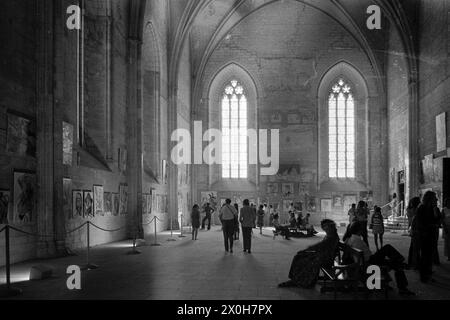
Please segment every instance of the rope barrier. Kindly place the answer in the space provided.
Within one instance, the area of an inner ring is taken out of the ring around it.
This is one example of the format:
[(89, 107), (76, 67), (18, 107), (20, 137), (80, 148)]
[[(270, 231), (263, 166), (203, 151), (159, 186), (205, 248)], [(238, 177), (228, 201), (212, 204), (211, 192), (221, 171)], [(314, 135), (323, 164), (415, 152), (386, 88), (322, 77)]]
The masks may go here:
[(64, 234), (69, 234), (78, 230), (79, 229), (80, 229), (85, 226), (88, 222), (84, 222), (83, 224), (79, 226), (74, 229), (67, 232)]
[(54, 237), (55, 235), (56, 234), (47, 235), (43, 234), (41, 235), (37, 233), (33, 233), (21, 230), (15, 227), (11, 226), (9, 226), (9, 228), (17, 232), (25, 234), (30, 236), (43, 237)]
[(91, 222), (88, 223), (90, 224), (96, 228), (103, 231), (108, 232), (114, 232), (119, 231), (123, 229), (125, 228), (123, 227), (121, 227), (116, 229), (112, 229), (110, 230), (102, 228), (98, 226)]

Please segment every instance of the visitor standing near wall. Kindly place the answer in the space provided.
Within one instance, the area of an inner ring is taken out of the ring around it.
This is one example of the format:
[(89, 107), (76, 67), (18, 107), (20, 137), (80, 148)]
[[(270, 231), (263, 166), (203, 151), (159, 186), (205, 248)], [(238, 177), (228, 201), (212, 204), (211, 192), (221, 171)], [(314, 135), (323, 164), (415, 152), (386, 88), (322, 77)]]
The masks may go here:
[(444, 254), (447, 258), (447, 261), (450, 261), (450, 198), (446, 198), (444, 201), (444, 206), (442, 210), (442, 220), (443, 228), (444, 248)]
[(214, 210), (210, 205), (209, 203), (206, 203), (206, 205), (204, 209), (206, 215), (205, 216), (202, 221), (202, 225), (201, 229), (203, 230), (205, 227), (205, 223), (207, 219), (208, 221), (208, 230), (210, 230), (211, 226), (211, 217)]
[(442, 222), (442, 216), (436, 201), (436, 206), (435, 206), (433, 211), (434, 215), (433, 232), (433, 255), (432, 253), (433, 259), (433, 263), (436, 265), (440, 265), (440, 261), (438, 247), (439, 236), (439, 232)]
[(356, 209), (356, 213), (355, 218), (356, 216), (356, 221), (360, 223), (361, 228), (361, 236), (362, 236), (365, 243), (369, 246), (368, 240), (368, 236), (367, 227), (368, 221), (369, 211), (365, 202), (361, 200), (361, 201), (358, 202), (358, 205)]
[[(374, 213), (371, 218), (371, 228), (374, 235), (374, 240), (377, 251), (381, 248), (383, 247), (383, 240), (384, 230), (383, 217), (381, 213), (381, 208), (377, 206), (375, 206), (374, 211)], [(380, 242), (380, 248), (378, 245), (378, 238)]]
[(412, 224), (412, 221), (415, 215), (416, 215), (417, 209), (420, 204), (420, 198), (418, 197), (415, 197), (411, 198), (408, 204), (406, 211), (406, 213), (408, 221), (408, 228), (410, 228)]
[(349, 220), (349, 225), (353, 223), (352, 222), (356, 219), (356, 204), (354, 203), (350, 205), (352, 206), (351, 207), (348, 212)]
[(398, 216), (398, 201), (397, 194), (395, 193), (393, 193), (392, 200), (390, 204), (391, 209), (393, 216), (394, 217)]
[(237, 216), (237, 213), (235, 209), (231, 204), (231, 199), (226, 199), (225, 205), (220, 209), (219, 218), (221, 222), (223, 231), (225, 251), (232, 253), (233, 251), (233, 237), (235, 226), (235, 220)]
[[(235, 221), (234, 238), (234, 240), (239, 240), (239, 221)], [(234, 203), (234, 207), (236, 210), (236, 212), (239, 212), (239, 207), (237, 203)]]
[(420, 261), (419, 266), (421, 282), (427, 283), (425, 282), (433, 281), (432, 277), (433, 253), (434, 249), (433, 245), (435, 217), (435, 208), (437, 208), (437, 201), (436, 194), (431, 191), (427, 191), (424, 195), (421, 203), (417, 210), (417, 226), (420, 251)]
[(269, 205), (269, 226), (273, 226), (274, 214), (274, 210), (272, 205)]
[(264, 225), (264, 217), (265, 213), (263, 209), (263, 205), (261, 205), (260, 204), (259, 209), (257, 212), (257, 225), (260, 230), (260, 234), (262, 234), (262, 229)]
[(200, 213), (199, 206), (196, 204), (195, 204), (192, 209), (191, 215), (192, 233), (192, 240), (197, 240), (198, 232), (198, 230), (200, 226)]
[(251, 253), (251, 235), (252, 229), (255, 225), (256, 216), (255, 212), (253, 208), (249, 207), (249, 201), (250, 200), (246, 199), (243, 202), (243, 207), (242, 209), (241, 207), (239, 220), (241, 224), (243, 236), (243, 251), (246, 252)]

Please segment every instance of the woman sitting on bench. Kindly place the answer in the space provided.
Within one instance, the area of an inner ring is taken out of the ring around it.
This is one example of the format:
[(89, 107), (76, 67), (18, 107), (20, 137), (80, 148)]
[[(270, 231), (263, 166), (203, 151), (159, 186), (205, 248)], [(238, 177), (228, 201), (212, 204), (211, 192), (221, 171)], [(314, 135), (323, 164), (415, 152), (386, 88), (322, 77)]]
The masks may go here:
[(321, 267), (332, 266), (334, 260), (339, 241), (339, 237), (337, 233), (336, 225), (334, 221), (329, 219), (324, 219), (321, 223), (321, 228), (325, 231), (326, 235), (324, 239), (320, 242), (307, 248), (306, 250), (300, 251), (295, 255), (290, 268), (289, 275), (290, 280), (279, 284), (278, 287), (284, 287), (299, 286), (305, 288), (311, 288), (316, 284)]
[(279, 222), (279, 216), (277, 212), (274, 216), (273, 225), (275, 227), (275, 231), (273, 232), (279, 233), (283, 236), (284, 236), (286, 240), (290, 240), (290, 236), (289, 225), (281, 225)]

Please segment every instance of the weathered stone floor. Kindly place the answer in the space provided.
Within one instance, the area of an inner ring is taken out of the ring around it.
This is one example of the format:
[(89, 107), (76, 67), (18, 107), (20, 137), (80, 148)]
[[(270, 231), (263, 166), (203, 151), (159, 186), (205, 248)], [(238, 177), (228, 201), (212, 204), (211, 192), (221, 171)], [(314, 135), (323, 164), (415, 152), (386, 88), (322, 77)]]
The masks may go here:
[[(323, 238), (322, 232), (314, 238), (285, 240), (278, 236), (274, 241), (270, 227), (265, 229), (262, 236), (254, 229), (252, 254), (242, 253), (242, 238), (235, 243), (234, 254), (224, 252), (222, 234), (218, 226), (209, 231), (200, 231), (198, 241), (192, 241), (189, 233), (183, 238), (178, 237), (179, 233), (172, 236), (177, 241), (168, 241), (169, 233), (158, 234), (157, 240), (162, 246), (151, 246), (153, 238), (147, 239), (146, 245), (138, 248), (142, 253), (138, 255), (127, 255), (131, 248), (131, 241), (124, 241), (96, 247), (91, 250), (91, 262), (98, 264), (99, 268), (95, 270), (82, 271), (82, 290), (67, 290), (65, 269), (72, 264), (85, 265), (85, 251), (80, 251), (78, 255), (55, 259), (24, 262), (12, 266), (12, 274), (14, 286), (23, 290), (23, 294), (12, 299), (180, 299), (184, 300), (197, 299), (279, 299), (284, 300), (333, 299), (332, 293), (321, 294), (318, 288), (310, 290), (295, 288), (277, 288), (278, 283), (287, 280), (287, 274), (294, 253)], [(406, 299), (450, 299), (450, 264), (442, 254), (442, 240), (439, 241), (442, 265), (435, 268), (435, 278), (438, 282), (431, 284), (423, 284), (418, 281), (418, 275), (413, 271), (407, 271), (411, 289), (417, 293), (416, 297)], [(55, 270), (53, 278), (38, 281), (27, 281), (30, 266), (43, 263), (52, 266)], [(399, 233), (386, 233), (385, 242), (393, 245), (406, 255), (410, 238)], [(353, 294), (340, 294), (337, 299), (354, 299)], [(389, 299), (404, 299), (392, 290)], [(0, 269), (1, 282), (5, 283), (5, 268)], [(382, 295), (375, 294), (368, 299), (383, 299)]]

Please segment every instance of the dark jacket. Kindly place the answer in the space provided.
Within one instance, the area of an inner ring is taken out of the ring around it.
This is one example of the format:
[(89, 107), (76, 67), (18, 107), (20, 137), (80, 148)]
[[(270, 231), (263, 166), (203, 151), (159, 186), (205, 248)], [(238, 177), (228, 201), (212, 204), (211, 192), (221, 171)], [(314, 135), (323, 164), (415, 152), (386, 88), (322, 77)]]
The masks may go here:
[(239, 220), (241, 224), (242, 227), (251, 227), (251, 228), (255, 227), (256, 213), (252, 208), (248, 206), (244, 206), (244, 207), (240, 209), (240, 215)]

